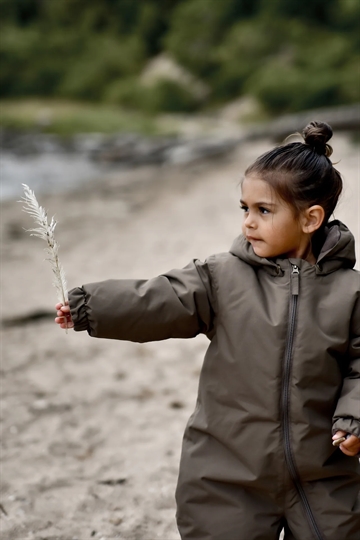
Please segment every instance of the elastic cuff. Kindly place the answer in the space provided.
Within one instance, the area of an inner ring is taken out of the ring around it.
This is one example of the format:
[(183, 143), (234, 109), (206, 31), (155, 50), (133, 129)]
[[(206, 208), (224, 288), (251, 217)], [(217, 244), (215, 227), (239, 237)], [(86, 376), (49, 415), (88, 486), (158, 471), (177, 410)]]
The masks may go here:
[(359, 438), (360, 438), (360, 422), (352, 417), (345, 418), (337, 418), (334, 422), (332, 428), (332, 432), (333, 436), (337, 431), (344, 431)]
[(72, 319), (74, 323), (74, 331), (82, 331), (86, 330), (89, 331), (89, 323), (87, 314), (86, 293), (82, 287), (78, 287), (69, 291), (68, 295), (69, 297), (69, 303)]

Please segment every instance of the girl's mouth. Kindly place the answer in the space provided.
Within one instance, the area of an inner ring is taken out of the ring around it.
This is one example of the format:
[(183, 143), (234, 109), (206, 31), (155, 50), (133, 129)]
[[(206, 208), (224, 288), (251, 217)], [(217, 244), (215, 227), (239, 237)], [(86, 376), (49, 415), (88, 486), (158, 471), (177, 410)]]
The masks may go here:
[(260, 239), (249, 236), (246, 237), (249, 242), (255, 242), (260, 241)]

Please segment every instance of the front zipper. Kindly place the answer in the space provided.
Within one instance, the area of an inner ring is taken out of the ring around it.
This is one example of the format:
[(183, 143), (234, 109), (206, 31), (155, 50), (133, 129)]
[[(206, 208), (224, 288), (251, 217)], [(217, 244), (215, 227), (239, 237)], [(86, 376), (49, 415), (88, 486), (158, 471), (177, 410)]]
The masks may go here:
[(285, 454), (285, 458), (290, 474), (301, 500), (311, 529), (315, 535), (317, 540), (325, 540), (319, 529), (312, 511), (304, 489), (300, 481), (291, 447), (290, 436), (290, 389), (291, 373), (293, 354), (293, 347), (295, 334), (300, 278), (300, 271), (298, 266), (292, 264), (290, 287), (291, 294), (290, 298), (289, 315), (289, 322), (286, 345), (284, 363), (284, 371), (282, 389), (282, 408), (283, 430), (283, 435)]

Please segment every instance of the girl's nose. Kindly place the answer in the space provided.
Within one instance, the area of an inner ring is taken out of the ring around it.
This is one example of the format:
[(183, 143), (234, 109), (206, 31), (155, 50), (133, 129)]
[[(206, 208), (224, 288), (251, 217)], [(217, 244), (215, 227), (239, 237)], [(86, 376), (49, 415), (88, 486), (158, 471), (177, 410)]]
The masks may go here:
[(249, 212), (248, 211), (244, 220), (244, 224), (246, 228), (255, 228), (256, 224), (252, 214)]

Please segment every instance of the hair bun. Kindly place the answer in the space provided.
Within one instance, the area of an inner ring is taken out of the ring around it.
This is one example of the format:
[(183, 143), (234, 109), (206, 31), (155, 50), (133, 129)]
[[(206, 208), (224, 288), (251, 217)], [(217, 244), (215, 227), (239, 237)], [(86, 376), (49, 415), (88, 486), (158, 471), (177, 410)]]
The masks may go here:
[(313, 121), (306, 126), (303, 131), (303, 136), (305, 143), (313, 149), (317, 153), (329, 157), (333, 151), (331, 146), (326, 143), (332, 138), (333, 132), (331, 126), (324, 122), (319, 122)]

